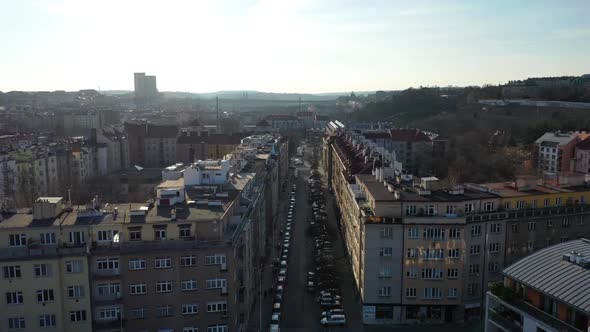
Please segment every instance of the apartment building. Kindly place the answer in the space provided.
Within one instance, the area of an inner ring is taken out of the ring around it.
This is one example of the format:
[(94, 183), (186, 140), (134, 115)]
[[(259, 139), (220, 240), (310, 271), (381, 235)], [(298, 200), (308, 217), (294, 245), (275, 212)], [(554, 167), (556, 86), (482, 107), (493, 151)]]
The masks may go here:
[(110, 126), (99, 129), (93, 129), (91, 132), (91, 136), (90, 140), (92, 144), (101, 147), (105, 155), (101, 156), (98, 169), (98, 174), (109, 174), (121, 170), (127, 169), (130, 167), (129, 154), (129, 141), (123, 129), (115, 126)]
[(124, 122), (124, 129), (129, 141), (129, 161), (131, 165), (137, 165), (143, 167), (166, 167), (164, 166), (176, 163), (176, 141), (180, 131), (176, 125), (160, 125), (137, 121), (134, 122)]
[(540, 331), (555, 332), (560, 331), (583, 332), (590, 329), (590, 290), (587, 286), (590, 281), (590, 241), (586, 239), (579, 239), (551, 246), (524, 258), (502, 270), (503, 282), (495, 284), (487, 294), (487, 306), (485, 324), (485, 332), (506, 331)]
[(0, 329), (8, 331), (35, 331), (47, 328), (62, 331), (92, 331), (90, 288), (88, 270), (88, 257), (86, 247), (68, 241), (68, 232), (60, 229), (58, 215), (63, 208), (64, 202), (59, 198), (40, 198), (34, 204), (34, 214), (17, 214), (0, 217), (0, 261), (2, 282), (0, 282), (0, 292), (4, 295), (0, 307), (3, 313), (0, 322)]
[(381, 154), (382, 150), (353, 133), (340, 131), (325, 140), (324, 155), (325, 174), (329, 176), (328, 183), (335, 196), (341, 217), (340, 225), (355, 279), (357, 290), (363, 304), (363, 319), (366, 324), (385, 323), (437, 323), (481, 318), (488, 283), (501, 280), (500, 270), (508, 264), (547, 246), (579, 237), (590, 231), (586, 221), (590, 212), (587, 202), (590, 197), (590, 188), (580, 175), (564, 173), (553, 181), (545, 181), (532, 177), (519, 177), (515, 182), (479, 184), (452, 184), (433, 178), (418, 178), (401, 172), (401, 167), (391, 154)]
[(545, 172), (568, 172), (574, 168), (575, 146), (581, 141), (587, 138), (590, 134), (583, 132), (563, 132), (558, 131), (554, 132), (547, 132), (535, 141), (538, 155), (537, 164), (538, 173)]
[(3, 154), (0, 158), (0, 210), (16, 207), (16, 192), (17, 191), (15, 177), (16, 161), (11, 157)]
[(195, 160), (216, 159), (221, 159), (226, 155), (232, 152), (240, 144), (242, 139), (248, 135), (244, 133), (231, 135), (223, 134), (199, 135), (194, 132), (183, 132), (177, 140), (176, 151), (176, 157), (179, 162), (194, 162)]
[[(61, 198), (43, 197), (34, 202), (33, 213), (2, 213), (0, 220), (1, 251), (8, 249), (0, 261), (3, 271), (8, 271), (5, 278), (23, 279), (22, 283), (2, 283), (2, 291), (7, 294), (6, 305), (23, 304), (5, 321), (0, 322), (4, 328), (29, 330), (46, 324), (74, 331), (149, 331), (154, 330), (195, 331), (240, 331), (248, 324), (252, 307), (259, 292), (260, 266), (270, 246), (270, 236), (275, 219), (280, 185), (278, 152), (283, 142), (276, 137), (254, 136), (228, 159), (217, 161), (201, 161), (183, 168), (165, 170), (163, 182), (157, 186), (155, 200), (145, 203), (105, 204), (96, 197), (84, 206), (71, 206)], [(35, 294), (41, 294), (40, 307), (21, 286), (35, 284), (24, 276), (25, 269), (33, 271), (42, 264), (50, 264), (49, 272), (38, 272), (52, 276), (63, 268), (63, 279), (53, 278)], [(41, 310), (47, 300), (56, 303), (51, 312)]]
[(586, 174), (590, 174), (590, 138), (587, 138), (577, 144), (575, 148), (574, 168), (573, 171)]

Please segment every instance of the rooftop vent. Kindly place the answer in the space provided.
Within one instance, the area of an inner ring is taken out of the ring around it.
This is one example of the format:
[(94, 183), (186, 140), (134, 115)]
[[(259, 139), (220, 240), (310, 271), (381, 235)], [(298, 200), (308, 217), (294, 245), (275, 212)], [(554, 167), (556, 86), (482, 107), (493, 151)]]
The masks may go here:
[(586, 269), (590, 269), (590, 259), (582, 254), (578, 252), (574, 251), (570, 251), (572, 252), (563, 255), (562, 258), (563, 260), (568, 262), (579, 266)]

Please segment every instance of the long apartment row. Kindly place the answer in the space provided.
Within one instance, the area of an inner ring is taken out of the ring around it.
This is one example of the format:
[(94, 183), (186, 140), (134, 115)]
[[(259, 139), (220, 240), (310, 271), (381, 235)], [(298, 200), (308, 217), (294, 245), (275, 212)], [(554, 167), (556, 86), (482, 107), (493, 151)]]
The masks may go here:
[(373, 152), (366, 146), (359, 145), (353, 137), (341, 136), (326, 138), (324, 149), (324, 165), (341, 214), (340, 222), (357, 287), (363, 306), (364, 323), (437, 323), (480, 318), (488, 283), (502, 279), (499, 272), (502, 268), (541, 248), (590, 234), (589, 216), (590, 186), (577, 174), (564, 174), (553, 181), (541, 181), (532, 177), (522, 177), (511, 183), (450, 185), (435, 178), (418, 179), (410, 175), (402, 175), (394, 163)]

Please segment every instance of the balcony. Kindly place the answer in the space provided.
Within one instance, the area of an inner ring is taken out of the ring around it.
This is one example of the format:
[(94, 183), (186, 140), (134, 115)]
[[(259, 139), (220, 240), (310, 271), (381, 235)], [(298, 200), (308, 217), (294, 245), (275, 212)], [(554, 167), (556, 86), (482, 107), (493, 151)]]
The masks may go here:
[(120, 269), (115, 269), (95, 270), (94, 269), (93, 274), (94, 279), (111, 279), (111, 278), (120, 276)]
[(102, 306), (121, 304), (122, 302), (122, 294), (123, 293), (119, 292), (115, 294), (111, 294), (101, 295), (95, 294), (93, 297), (93, 301), (95, 305)]
[[(500, 283), (492, 287), (492, 290), (487, 292), (489, 298), (490, 304), (488, 311), (491, 321), (507, 331), (522, 331), (522, 316), (527, 316), (536, 321), (538, 321), (558, 331), (565, 332), (583, 332), (578, 329), (527, 302), (512, 290), (505, 287)], [(496, 303), (495, 309), (491, 304)]]

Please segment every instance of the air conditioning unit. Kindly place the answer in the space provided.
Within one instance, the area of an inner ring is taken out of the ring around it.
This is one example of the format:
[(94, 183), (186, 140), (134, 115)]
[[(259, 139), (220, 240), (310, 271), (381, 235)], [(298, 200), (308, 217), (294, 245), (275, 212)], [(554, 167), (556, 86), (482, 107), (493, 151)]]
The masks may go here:
[(122, 296), (121, 292), (116, 292), (116, 299), (121, 299), (122, 297)]
[(225, 286), (221, 288), (221, 294), (228, 294), (227, 286)]
[(223, 263), (221, 263), (221, 271), (227, 271), (227, 263), (225, 262)]

